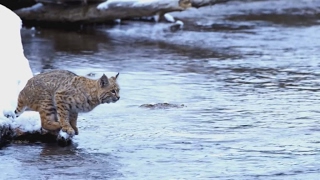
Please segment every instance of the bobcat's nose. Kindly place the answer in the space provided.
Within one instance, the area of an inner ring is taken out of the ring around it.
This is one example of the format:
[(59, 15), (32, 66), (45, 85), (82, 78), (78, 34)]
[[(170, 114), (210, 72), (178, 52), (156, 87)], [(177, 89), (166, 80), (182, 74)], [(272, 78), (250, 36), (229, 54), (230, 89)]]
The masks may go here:
[(120, 97), (121, 96), (117, 97), (117, 100), (121, 99), (120, 98)]

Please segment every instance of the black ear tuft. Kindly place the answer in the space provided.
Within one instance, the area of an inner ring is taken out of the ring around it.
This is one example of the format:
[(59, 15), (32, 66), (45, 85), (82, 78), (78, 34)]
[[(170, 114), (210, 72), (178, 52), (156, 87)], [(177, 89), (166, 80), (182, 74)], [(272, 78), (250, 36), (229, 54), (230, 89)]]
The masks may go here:
[(109, 81), (106, 75), (104, 73), (101, 78), (100, 77), (99, 82), (101, 87), (105, 87), (109, 85)]
[(116, 80), (119, 75), (119, 71), (115, 77)]

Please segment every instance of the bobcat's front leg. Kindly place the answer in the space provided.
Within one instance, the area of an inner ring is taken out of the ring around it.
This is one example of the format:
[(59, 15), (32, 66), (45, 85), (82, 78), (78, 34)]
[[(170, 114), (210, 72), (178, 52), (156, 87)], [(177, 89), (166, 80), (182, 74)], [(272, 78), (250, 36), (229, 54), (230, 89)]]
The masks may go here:
[(66, 99), (62, 98), (65, 96), (59, 96), (59, 94), (56, 94), (55, 100), (57, 109), (57, 113), (58, 119), (62, 128), (62, 131), (66, 132), (67, 134), (71, 136), (75, 135), (75, 131), (71, 126), (69, 120), (69, 118), (70, 104), (66, 103)]
[(59, 110), (59, 107), (57, 111), (58, 118), (60, 122), (62, 129), (62, 131), (66, 132), (67, 134), (71, 136), (75, 135), (75, 131), (71, 126), (69, 120), (69, 112), (65, 110)]

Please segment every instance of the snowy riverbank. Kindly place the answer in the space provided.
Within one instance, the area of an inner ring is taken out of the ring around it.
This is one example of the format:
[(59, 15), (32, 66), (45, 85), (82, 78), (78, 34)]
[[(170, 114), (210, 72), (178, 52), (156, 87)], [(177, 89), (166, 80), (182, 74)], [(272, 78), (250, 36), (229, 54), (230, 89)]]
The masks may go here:
[(15, 119), (9, 119), (4, 115), (13, 114), (17, 103), (17, 98), (20, 91), (25, 85), (29, 78), (33, 76), (29, 63), (25, 56), (21, 40), (20, 30), (22, 25), (20, 18), (10, 10), (0, 4), (0, 21), (4, 26), (0, 30), (0, 60), (0, 82), (3, 84), (0, 95), (0, 144), (8, 140), (2, 137), (8, 137), (13, 138), (26, 134), (38, 133), (36, 134), (46, 134), (41, 131), (41, 123), (39, 113), (30, 111), (24, 113), (19, 117)]

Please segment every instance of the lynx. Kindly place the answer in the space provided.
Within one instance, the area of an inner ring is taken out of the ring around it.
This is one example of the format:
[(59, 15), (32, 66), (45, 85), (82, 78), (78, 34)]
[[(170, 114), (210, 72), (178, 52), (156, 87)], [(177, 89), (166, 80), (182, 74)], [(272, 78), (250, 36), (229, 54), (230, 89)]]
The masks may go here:
[(90, 79), (85, 77), (76, 75), (72, 72), (65, 70), (54, 70), (36, 75), (29, 80), (26, 85), (21, 91), (18, 98), (18, 104), (15, 112), (16, 118), (23, 113), (27, 108), (31, 110), (39, 112), (41, 120), (41, 127), (50, 131), (56, 131), (61, 129), (69, 135), (71, 136), (78, 135), (79, 132), (77, 126), (78, 113), (83, 112), (89, 112), (99, 105), (105, 103), (116, 103), (120, 98), (119, 93), (120, 89), (116, 81), (119, 73), (114, 77), (109, 78), (104, 74), (97, 80)]

